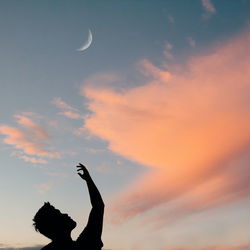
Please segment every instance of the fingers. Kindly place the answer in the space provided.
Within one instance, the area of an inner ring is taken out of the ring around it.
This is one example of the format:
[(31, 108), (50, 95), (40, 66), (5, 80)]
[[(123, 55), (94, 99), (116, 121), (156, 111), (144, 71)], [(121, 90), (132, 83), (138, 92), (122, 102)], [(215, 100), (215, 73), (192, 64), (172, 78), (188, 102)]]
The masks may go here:
[(79, 163), (76, 167), (78, 168), (77, 170), (78, 174), (82, 179), (87, 180), (89, 177), (90, 179), (90, 177), (89, 173), (87, 169), (83, 164)]
[(82, 166), (75, 166), (77, 167), (77, 171), (86, 171), (86, 167)]
[(79, 163), (79, 165), (75, 166), (79, 169), (77, 169), (78, 173), (79, 171), (83, 171), (84, 174), (88, 174), (88, 170), (87, 169), (83, 164)]
[(83, 164), (79, 163), (76, 167), (86, 169), (86, 168)]

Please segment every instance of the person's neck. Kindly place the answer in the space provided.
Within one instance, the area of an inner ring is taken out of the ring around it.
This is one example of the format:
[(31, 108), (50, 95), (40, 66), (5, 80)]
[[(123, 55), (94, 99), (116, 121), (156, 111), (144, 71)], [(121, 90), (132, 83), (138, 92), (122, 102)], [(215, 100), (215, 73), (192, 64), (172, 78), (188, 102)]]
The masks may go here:
[(71, 237), (71, 235), (60, 235), (60, 236), (54, 239), (53, 240), (54, 243), (67, 244), (72, 242), (73, 241)]

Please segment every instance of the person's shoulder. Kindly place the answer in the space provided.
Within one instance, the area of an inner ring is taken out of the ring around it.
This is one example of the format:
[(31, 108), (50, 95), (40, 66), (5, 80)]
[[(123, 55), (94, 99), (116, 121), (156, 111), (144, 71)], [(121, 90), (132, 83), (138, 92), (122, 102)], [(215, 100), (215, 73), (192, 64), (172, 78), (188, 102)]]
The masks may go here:
[(54, 248), (49, 246), (45, 246), (40, 249), (41, 250), (52, 250)]
[(102, 246), (103, 248), (103, 243), (101, 239), (101, 237), (98, 237), (85, 230), (79, 236), (75, 242), (77, 249), (96, 250), (101, 250)]
[(53, 250), (54, 249), (52, 244), (50, 242), (49, 244), (41, 248), (40, 250)]

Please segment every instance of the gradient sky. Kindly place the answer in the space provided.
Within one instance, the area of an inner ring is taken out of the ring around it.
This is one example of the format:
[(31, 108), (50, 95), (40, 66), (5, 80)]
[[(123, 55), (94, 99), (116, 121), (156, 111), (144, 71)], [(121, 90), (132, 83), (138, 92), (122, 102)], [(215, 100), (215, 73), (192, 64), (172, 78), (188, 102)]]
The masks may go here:
[[(73, 234), (74, 240), (84, 227), (90, 208), (89, 199), (85, 183), (77, 176), (75, 167), (80, 161), (87, 166), (102, 194), (106, 205), (106, 210), (103, 235), (104, 249), (109, 250), (250, 250), (250, 244), (250, 49), (250, 1), (244, 0), (87, 0), (45, 0), (41, 1), (23, 0), (1, 0), (0, 5), (0, 26), (1, 40), (0, 81), (1, 87), (0, 110), (0, 147), (1, 167), (0, 186), (1, 208), (0, 249), (35, 249), (50, 242), (32, 228), (32, 218), (44, 201), (48, 201), (61, 210), (68, 213), (79, 223)], [(83, 52), (76, 51), (87, 40), (89, 28), (93, 35), (93, 44)]]

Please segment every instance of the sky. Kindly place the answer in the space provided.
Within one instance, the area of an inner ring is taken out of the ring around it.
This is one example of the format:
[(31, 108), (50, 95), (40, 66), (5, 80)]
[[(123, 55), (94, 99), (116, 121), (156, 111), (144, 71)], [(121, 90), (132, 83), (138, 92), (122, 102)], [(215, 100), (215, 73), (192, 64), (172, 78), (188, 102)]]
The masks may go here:
[[(37, 210), (47, 201), (63, 212), (69, 213), (78, 224), (72, 235), (74, 240), (84, 228), (91, 208), (86, 185), (76, 173), (76, 165), (80, 162), (87, 166), (103, 197), (105, 204), (104, 230), (102, 238), (105, 250), (250, 250), (250, 51), (250, 0), (137, 0), (87, 0), (45, 0), (41, 1), (23, 0), (1, 0), (0, 5), (0, 84), (1, 88), (0, 109), (0, 188), (1, 206), (0, 249), (11, 249), (36, 250), (49, 243), (48, 239), (34, 230), (32, 220)], [(88, 40), (89, 29), (93, 36), (92, 44), (84, 51), (77, 50)]]

